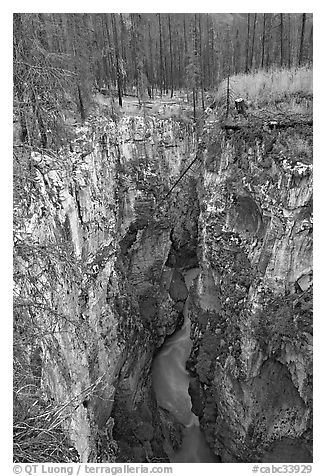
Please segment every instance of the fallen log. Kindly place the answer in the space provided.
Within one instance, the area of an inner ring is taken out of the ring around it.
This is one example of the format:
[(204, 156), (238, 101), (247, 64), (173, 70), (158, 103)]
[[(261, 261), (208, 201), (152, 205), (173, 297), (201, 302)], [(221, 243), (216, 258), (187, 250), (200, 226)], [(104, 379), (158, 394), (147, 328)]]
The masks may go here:
[[(266, 123), (265, 120), (261, 125), (266, 127), (266, 126), (272, 130), (277, 129), (284, 129), (289, 127), (304, 126), (313, 126), (313, 120), (297, 121), (293, 121), (281, 122), (272, 120)], [(227, 123), (229, 124), (222, 124), (221, 127), (224, 130), (228, 130), (237, 131), (243, 129), (250, 128), (251, 124), (250, 123), (244, 124), (233, 124)], [(257, 123), (254, 124), (257, 125)]]

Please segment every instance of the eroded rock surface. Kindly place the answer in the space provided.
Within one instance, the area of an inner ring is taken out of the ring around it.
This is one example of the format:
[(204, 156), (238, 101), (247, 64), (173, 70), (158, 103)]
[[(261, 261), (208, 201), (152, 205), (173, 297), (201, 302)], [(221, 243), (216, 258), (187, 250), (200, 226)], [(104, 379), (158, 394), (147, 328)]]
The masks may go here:
[[(201, 270), (188, 299), (193, 347), (188, 366), (191, 373), (190, 392), (193, 406), (210, 447), (223, 461), (311, 461), (312, 383), (312, 216), (311, 127), (299, 125), (279, 131), (242, 129), (238, 131), (223, 131), (216, 124), (203, 135), (198, 153), (191, 127), (172, 120), (136, 116), (122, 118), (116, 123), (105, 118), (95, 118), (78, 129), (76, 141), (58, 157), (33, 154), (34, 189), (22, 221), (18, 218), (17, 245), (22, 251), (17, 264), (20, 275), (14, 290), (21, 301), (32, 306), (33, 325), (37, 328), (29, 354), (36, 357), (35, 374), (47, 399), (55, 399), (62, 410), (62, 423), (82, 461), (122, 461), (145, 462), (165, 461), (181, 445), (181, 428), (168, 412), (158, 408), (152, 390), (151, 367), (153, 356), (167, 337), (183, 324), (182, 313), (188, 294), (180, 272), (197, 266)], [(201, 155), (196, 167), (166, 201), (164, 197), (187, 163), (193, 159), (196, 152)]]
[[(181, 161), (193, 153), (194, 144), (191, 130), (185, 125), (171, 120), (137, 117), (122, 117), (117, 124), (105, 118), (93, 118), (82, 127), (76, 128), (76, 140), (59, 156), (42, 156), (37, 152), (32, 154), (35, 183), (34, 196), (28, 208), (28, 220), (24, 217), (17, 232), (21, 244), (28, 250), (19, 264), (23, 276), (16, 290), (20, 297), (34, 303), (41, 296), (33, 318), (41, 334), (34, 336), (35, 348), (41, 348), (37, 372), (41, 375), (42, 389), (63, 408), (63, 424), (82, 461), (166, 461), (167, 457), (164, 447), (164, 433), (169, 424), (173, 431), (173, 423), (162, 423), (152, 392), (151, 367), (153, 353), (182, 321), (182, 309), (186, 296), (176, 272), (166, 266), (171, 246), (170, 238), (172, 226), (164, 203), (158, 213), (159, 201), (180, 172)], [(38, 277), (34, 284), (27, 285), (23, 273)]]
[[(191, 388), (195, 410), (198, 414), (208, 439), (223, 462), (268, 461), (312, 461), (311, 431), (312, 415), (312, 206), (311, 129), (299, 125), (281, 132), (251, 131), (245, 128), (235, 132), (219, 132), (207, 134), (202, 177), (198, 189), (201, 210), (198, 229), (198, 246), (201, 271), (197, 284), (197, 290), (192, 297), (192, 325), (194, 345), (189, 367), (193, 376)], [(294, 149), (292, 137), (297, 136), (302, 148)]]

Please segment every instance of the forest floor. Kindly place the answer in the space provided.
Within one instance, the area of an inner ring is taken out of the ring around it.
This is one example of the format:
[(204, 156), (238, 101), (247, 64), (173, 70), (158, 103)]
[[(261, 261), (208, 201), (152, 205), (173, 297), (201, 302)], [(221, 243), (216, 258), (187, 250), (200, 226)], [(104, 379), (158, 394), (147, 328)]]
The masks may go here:
[(99, 93), (94, 96), (94, 101), (96, 105), (113, 109), (119, 115), (134, 116), (145, 115), (158, 116), (163, 119), (171, 118), (190, 118), (192, 114), (192, 103), (187, 101), (187, 94), (183, 91), (176, 91), (171, 99), (170, 92), (161, 96), (156, 94), (154, 98), (147, 98), (143, 100), (139, 100), (136, 96), (126, 95), (123, 98), (123, 106), (119, 107), (116, 97), (114, 100)]
[[(237, 130), (250, 127), (256, 128), (280, 128), (296, 126), (312, 125), (313, 109), (312, 76), (311, 68), (304, 67), (290, 70), (272, 70), (268, 72), (260, 71), (247, 75), (237, 75), (229, 78), (229, 88), (225, 79), (218, 86), (215, 92), (211, 91), (204, 92), (204, 98), (198, 93), (196, 108), (196, 119), (197, 125), (201, 124), (206, 130), (214, 128), (218, 122), (223, 128)], [(156, 92), (152, 98), (148, 97), (141, 99), (131, 94), (123, 96), (123, 106), (119, 106), (117, 97), (111, 98), (98, 92), (93, 98), (94, 114), (109, 115), (116, 119), (122, 116), (134, 116), (155, 117), (159, 119), (171, 119), (193, 124), (194, 115), (192, 94), (184, 90), (175, 90), (172, 99), (170, 91), (162, 95)], [(245, 108), (243, 115), (238, 113), (235, 106), (235, 99), (244, 98)]]

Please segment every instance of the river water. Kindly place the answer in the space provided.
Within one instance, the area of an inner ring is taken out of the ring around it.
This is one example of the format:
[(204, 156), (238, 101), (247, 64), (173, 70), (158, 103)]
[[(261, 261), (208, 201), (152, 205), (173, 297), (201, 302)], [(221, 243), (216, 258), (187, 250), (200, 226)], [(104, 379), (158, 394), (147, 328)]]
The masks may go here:
[[(184, 310), (184, 322), (182, 328), (166, 340), (161, 350), (154, 359), (152, 372), (154, 389), (158, 405), (170, 411), (178, 421), (185, 426), (181, 448), (171, 457), (171, 462), (189, 463), (193, 462), (198, 463), (218, 462), (217, 458), (212, 452), (208, 446), (199, 426), (199, 421), (197, 416), (191, 411), (192, 405), (190, 396), (188, 392), (189, 382), (189, 376), (186, 370), (186, 362), (191, 352), (192, 342), (190, 338), (190, 320), (188, 314), (188, 301), (187, 299)], [(187, 288), (189, 289), (193, 280), (198, 276), (199, 269), (192, 269), (187, 272), (184, 277)]]

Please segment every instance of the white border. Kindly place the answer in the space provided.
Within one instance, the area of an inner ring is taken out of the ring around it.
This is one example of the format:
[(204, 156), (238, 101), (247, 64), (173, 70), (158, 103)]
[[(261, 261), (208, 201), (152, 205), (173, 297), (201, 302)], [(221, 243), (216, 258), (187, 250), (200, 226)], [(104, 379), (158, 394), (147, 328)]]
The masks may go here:
[[(325, 65), (326, 57), (325, 52), (326, 10), (322, 2), (312, 1), (282, 1), (276, 0), (270, 3), (230, 1), (221, 3), (202, 1), (197, 3), (166, 1), (160, 3), (123, 1), (113, 4), (107, 1), (78, 2), (64, 1), (49, 2), (41, 1), (15, 1), (3, 7), (0, 18), (2, 72), (1, 79), (1, 103), (2, 109), (1, 120), (1, 185), (0, 189), (1, 219), (1, 286), (2, 320), (1, 339), (2, 389), (1, 395), (2, 425), (1, 425), (3, 460), (9, 463), (8, 471), (1, 471), (2, 474), (12, 474), (11, 458), (12, 452), (12, 336), (12, 259), (12, 139), (12, 12), (106, 12), (169, 12), (173, 13), (184, 12), (271, 12), (314, 12), (314, 165), (315, 173), (314, 196), (315, 229), (314, 236), (314, 272), (315, 276), (314, 311), (314, 426), (314, 465), (313, 474), (325, 474), (325, 468), (322, 472), (322, 463), (326, 454), (324, 447), (326, 424), (325, 420), (324, 389), (324, 380), (326, 359), (323, 352), (326, 338), (325, 325), (326, 314), (324, 310), (323, 296), (326, 292), (324, 275), (325, 271), (325, 201), (326, 175), (324, 154), (325, 144), (325, 118), (326, 114), (325, 101)], [(235, 474), (251, 474), (251, 465), (246, 464), (213, 466), (206, 464), (204, 469), (206, 473)], [(185, 469), (189, 472), (189, 465), (181, 465)], [(173, 474), (179, 474), (180, 466)], [(200, 471), (200, 467), (196, 466), (196, 470)]]

